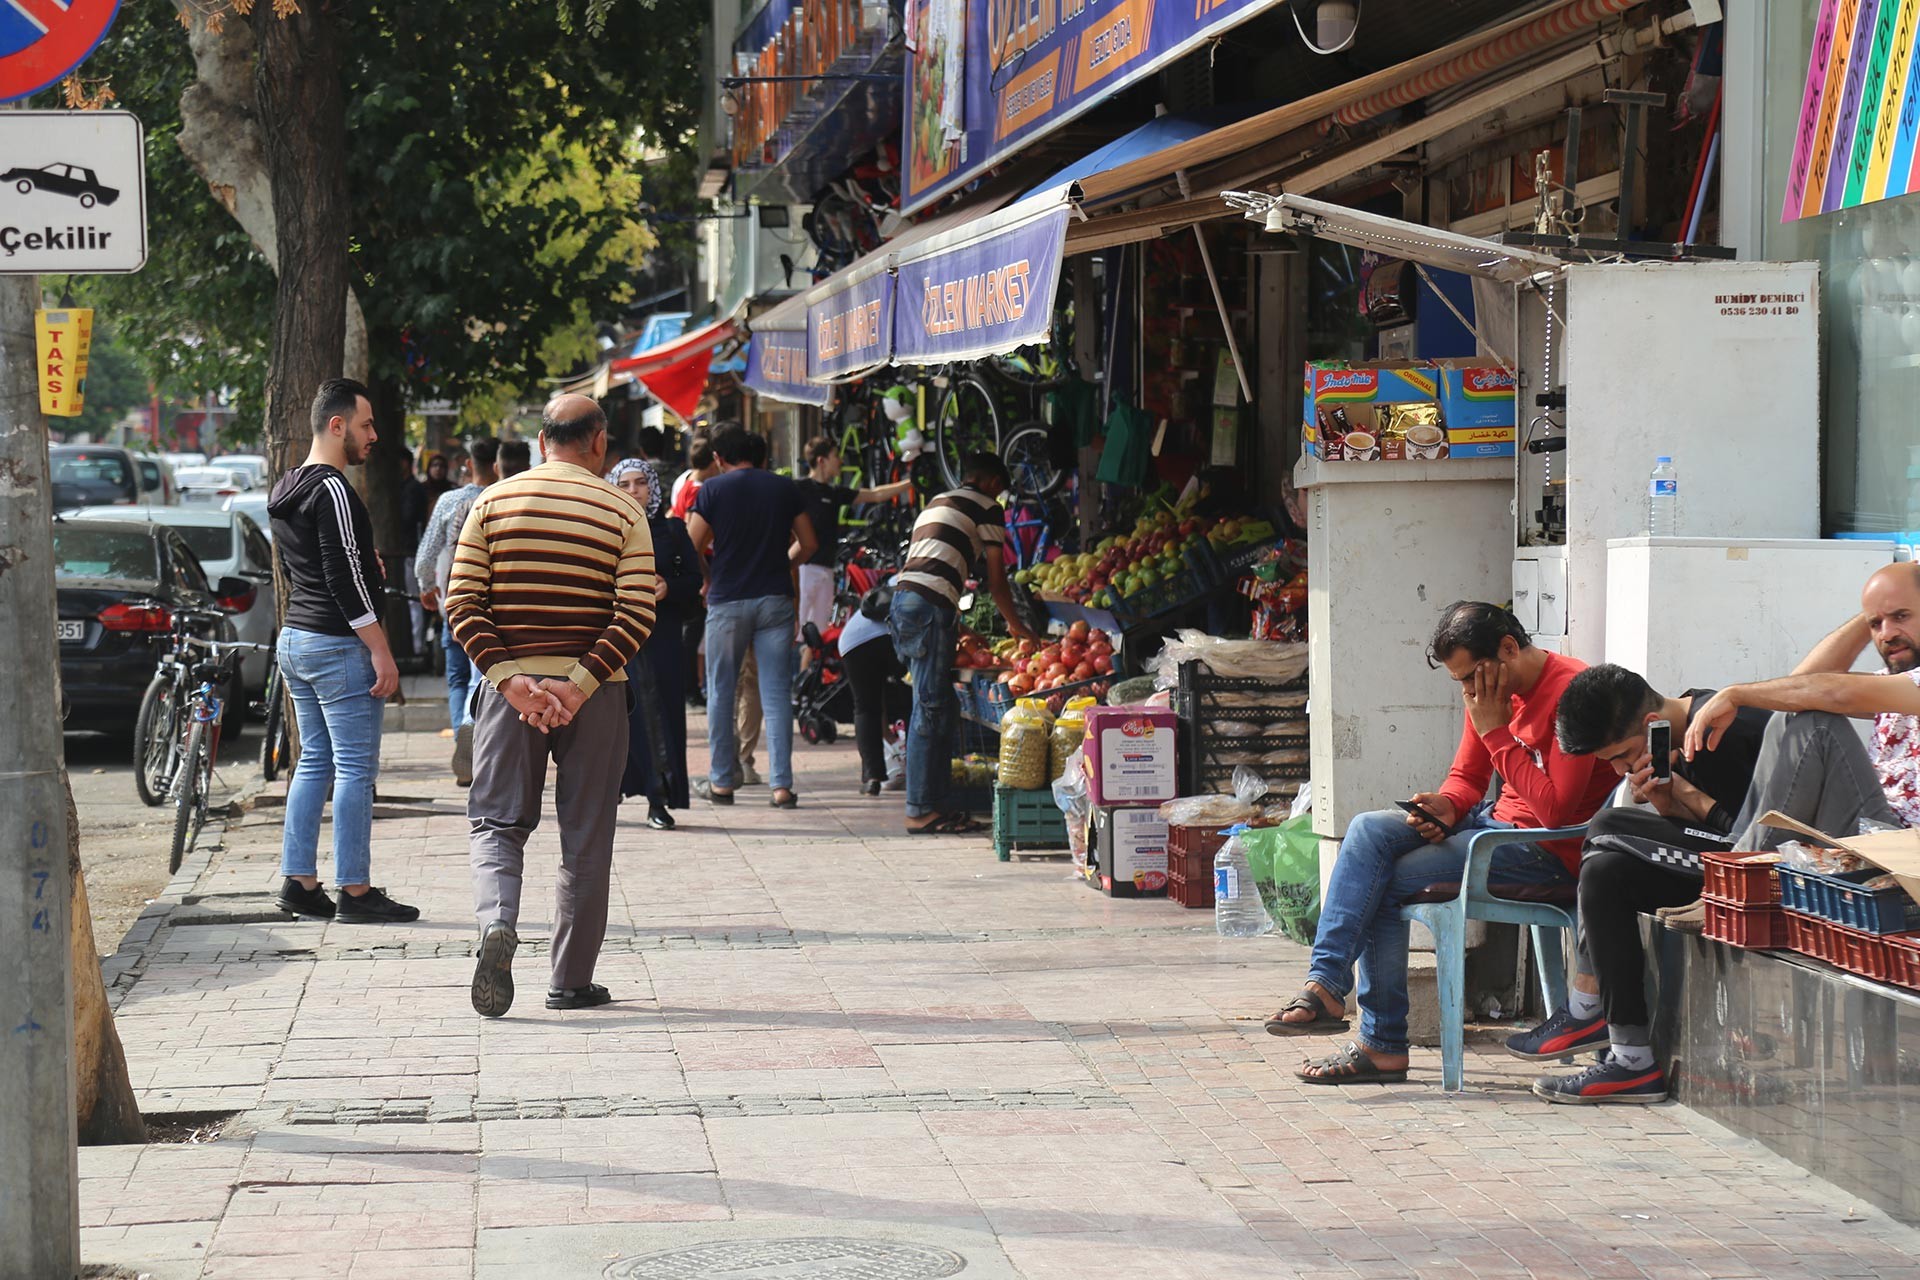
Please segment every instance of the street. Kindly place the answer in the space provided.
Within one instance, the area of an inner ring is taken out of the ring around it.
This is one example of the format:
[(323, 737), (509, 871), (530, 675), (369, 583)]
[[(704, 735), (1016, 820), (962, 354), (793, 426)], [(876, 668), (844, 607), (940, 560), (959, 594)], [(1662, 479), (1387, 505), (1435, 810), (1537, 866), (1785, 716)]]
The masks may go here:
[[(133, 778), (130, 735), (69, 733), (64, 736), (65, 757), (80, 825), (80, 853), (87, 886), (97, 949), (102, 956), (113, 954), (127, 929), (168, 882), (167, 859), (173, 821), (173, 811), (165, 806), (149, 808), (139, 800)], [(239, 734), (223, 737), (216, 775), (212, 814), (217, 815), (233, 798), (258, 782), (259, 727), (249, 720)], [(218, 817), (211, 817), (202, 841), (218, 839)]]

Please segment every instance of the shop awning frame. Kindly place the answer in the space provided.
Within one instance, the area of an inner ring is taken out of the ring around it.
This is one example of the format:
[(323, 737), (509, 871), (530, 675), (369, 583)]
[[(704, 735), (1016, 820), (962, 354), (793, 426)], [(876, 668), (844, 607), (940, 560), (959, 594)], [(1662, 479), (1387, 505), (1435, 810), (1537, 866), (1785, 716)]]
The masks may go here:
[(1221, 198), (1229, 208), (1240, 210), (1249, 220), (1262, 221), (1270, 232), (1298, 232), (1438, 268), (1494, 280), (1510, 285), (1544, 285), (1558, 279), (1567, 264), (1547, 254), (1289, 194), (1275, 196), (1259, 192), (1226, 192)]

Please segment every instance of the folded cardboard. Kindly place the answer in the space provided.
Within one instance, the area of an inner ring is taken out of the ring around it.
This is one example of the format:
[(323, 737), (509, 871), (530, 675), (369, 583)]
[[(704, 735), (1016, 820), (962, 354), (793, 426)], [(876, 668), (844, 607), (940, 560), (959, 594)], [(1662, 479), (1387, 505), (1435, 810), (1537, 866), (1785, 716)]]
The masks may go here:
[(1842, 838), (1829, 835), (1776, 811), (1769, 811), (1759, 820), (1762, 825), (1793, 832), (1821, 845), (1850, 852), (1894, 876), (1897, 882), (1916, 903), (1920, 903), (1920, 829), (1903, 829)]

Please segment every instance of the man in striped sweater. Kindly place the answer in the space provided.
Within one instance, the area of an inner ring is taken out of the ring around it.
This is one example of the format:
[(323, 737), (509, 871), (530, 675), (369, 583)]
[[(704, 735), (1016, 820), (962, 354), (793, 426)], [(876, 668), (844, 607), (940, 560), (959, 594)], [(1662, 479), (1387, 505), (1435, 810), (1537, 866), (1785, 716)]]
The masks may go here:
[(632, 498), (599, 478), (607, 450), (605, 416), (592, 399), (567, 394), (546, 405), (540, 437), (543, 464), (491, 486), (476, 498), (457, 545), (446, 602), (448, 624), (484, 679), (474, 703), (473, 785), (469, 795), (470, 858), (482, 937), (471, 997), (477, 1013), (504, 1016), (513, 1000), (512, 968), (526, 841), (538, 823), (549, 754), (557, 767), (556, 801), (561, 851), (547, 1008), (578, 1009), (607, 1003), (609, 992), (591, 981), (605, 929), (613, 834), (628, 743), (626, 666), (653, 630), (657, 585), (646, 514)]
[(953, 736), (958, 714), (951, 674), (958, 642), (958, 601), (979, 565), (991, 596), (1013, 637), (1034, 638), (1015, 610), (1004, 558), (1005, 512), (994, 498), (1009, 487), (1009, 474), (998, 455), (981, 450), (964, 458), (964, 484), (933, 499), (914, 523), (904, 567), (894, 580), (889, 625), (899, 657), (909, 665), (914, 710), (906, 749), (908, 834), (964, 834), (984, 829), (977, 819), (942, 807), (950, 781)]

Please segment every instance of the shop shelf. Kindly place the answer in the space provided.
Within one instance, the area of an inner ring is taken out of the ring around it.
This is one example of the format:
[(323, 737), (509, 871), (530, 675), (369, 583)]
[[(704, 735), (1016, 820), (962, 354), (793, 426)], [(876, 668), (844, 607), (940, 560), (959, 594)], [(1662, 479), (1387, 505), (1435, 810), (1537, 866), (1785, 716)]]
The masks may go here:
[(1785, 949), (1789, 942), (1789, 931), (1785, 912), (1775, 905), (1746, 905), (1724, 901), (1709, 896), (1704, 898), (1705, 914), (1704, 936), (1741, 948), (1752, 949)]
[(1920, 990), (1920, 933), (1898, 933), (1882, 936), (1887, 952), (1889, 981), (1910, 989)]
[(1750, 864), (1741, 860), (1755, 855), (1747, 853), (1724, 853), (1709, 851), (1702, 854), (1705, 874), (1703, 897), (1736, 906), (1760, 906), (1781, 903), (1779, 882), (1773, 862)]
[(1066, 850), (1068, 843), (1064, 815), (1054, 802), (1050, 788), (1023, 790), (996, 785), (993, 794), (993, 825), (995, 850), (1000, 861), (1007, 861), (1013, 853), (1037, 850)]
[(1905, 932), (1920, 929), (1920, 906), (1899, 886), (1868, 890), (1863, 884), (1885, 873), (1872, 869), (1843, 873), (1821, 873), (1782, 865), (1777, 869), (1782, 901), (1788, 908), (1827, 919), (1850, 928), (1874, 934)]

